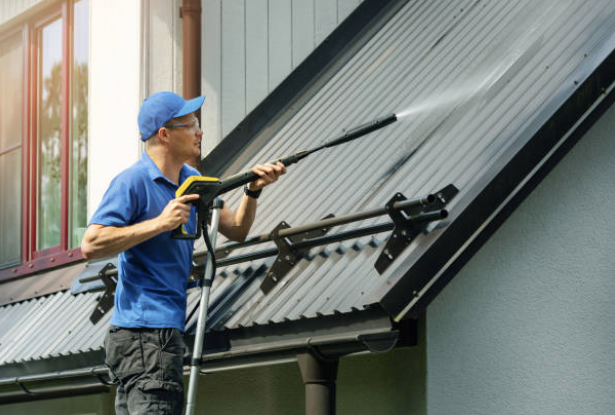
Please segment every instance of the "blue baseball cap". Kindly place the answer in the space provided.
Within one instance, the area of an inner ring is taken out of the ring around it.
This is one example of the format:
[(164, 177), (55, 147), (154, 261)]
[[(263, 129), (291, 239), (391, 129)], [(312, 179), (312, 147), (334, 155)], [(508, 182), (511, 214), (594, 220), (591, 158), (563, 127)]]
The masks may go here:
[(204, 104), (205, 96), (200, 96), (187, 101), (177, 94), (167, 91), (163, 91), (156, 93), (145, 99), (140, 109), (138, 117), (138, 124), (141, 135), (141, 140), (145, 141), (155, 134), (166, 123), (173, 118), (180, 117), (197, 111)]

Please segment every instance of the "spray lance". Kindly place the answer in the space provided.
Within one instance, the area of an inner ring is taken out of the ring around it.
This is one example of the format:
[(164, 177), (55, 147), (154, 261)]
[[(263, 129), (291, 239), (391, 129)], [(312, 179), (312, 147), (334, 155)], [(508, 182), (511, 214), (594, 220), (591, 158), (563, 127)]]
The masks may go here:
[[(187, 233), (181, 226), (173, 231), (172, 237), (179, 239), (198, 239), (201, 235), (201, 231), (208, 220), (210, 207), (217, 196), (245, 185), (260, 177), (249, 169), (221, 180), (212, 177), (194, 176), (189, 177), (176, 192), (176, 197), (188, 194), (199, 194), (200, 198), (193, 202), (197, 207), (197, 224), (196, 233), (192, 234)], [(317, 147), (307, 150), (302, 150), (290, 155), (279, 158), (268, 162), (272, 164), (280, 162), (286, 166), (294, 164), (317, 151), (343, 144), (361, 137), (395, 122), (398, 118), (394, 113), (376, 119), (346, 131), (341, 135), (324, 143)]]

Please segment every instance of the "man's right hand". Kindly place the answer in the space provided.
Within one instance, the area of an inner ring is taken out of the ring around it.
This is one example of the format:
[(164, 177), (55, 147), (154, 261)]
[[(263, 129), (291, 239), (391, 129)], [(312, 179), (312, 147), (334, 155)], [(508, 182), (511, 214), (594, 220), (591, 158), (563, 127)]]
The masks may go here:
[(172, 200), (169, 202), (162, 212), (157, 218), (160, 227), (162, 231), (168, 231), (173, 230), (188, 222), (190, 215), (191, 207), (190, 202), (196, 200), (200, 197), (198, 194), (188, 194)]

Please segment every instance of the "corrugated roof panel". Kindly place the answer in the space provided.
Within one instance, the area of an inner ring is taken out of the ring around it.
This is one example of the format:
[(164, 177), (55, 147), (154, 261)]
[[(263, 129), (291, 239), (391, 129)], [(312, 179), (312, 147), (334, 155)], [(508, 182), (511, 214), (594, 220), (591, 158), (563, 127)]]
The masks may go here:
[[(66, 341), (71, 330), (75, 323), (75, 320), (83, 320), (83, 316), (79, 316), (74, 314), (66, 314), (66, 310), (70, 308), (69, 303), (72, 299), (65, 294), (57, 297), (63, 301), (57, 303), (50, 313), (40, 316), (37, 320), (37, 326), (32, 330), (40, 333), (40, 341), (27, 343), (23, 348), (20, 355), (16, 358), (24, 358), (27, 356), (40, 356), (43, 358), (58, 355), (56, 346)], [(73, 303), (76, 308), (83, 302), (84, 296), (75, 298)]]
[[(40, 333), (38, 323), (40, 319), (52, 312), (61, 300), (62, 296), (52, 296), (47, 298), (43, 298), (32, 301), (32, 307), (28, 309), (29, 318), (22, 324), (13, 326), (13, 332), (7, 333), (7, 337), (14, 340), (12, 345), (0, 352), (0, 360), (4, 358), (5, 353), (13, 356), (16, 361), (23, 353), (24, 348), (28, 346), (29, 333)], [(41, 336), (41, 342), (48, 339)], [(25, 356), (29, 356), (27, 353)]]
[(110, 314), (108, 314), (96, 325), (91, 324), (89, 317), (95, 306), (100, 293), (88, 293), (73, 295), (68, 291), (63, 291), (55, 294), (2, 307), (0, 315), (18, 315), (24, 318), (3, 319), (1, 326), (3, 331), (0, 335), (0, 365), (44, 359), (100, 349), (102, 345)]
[(30, 356), (56, 356), (61, 355), (52, 347), (61, 339), (65, 340), (69, 338), (69, 333), (75, 324), (70, 321), (70, 317), (74, 315), (69, 311), (78, 310), (83, 297), (79, 297), (71, 298), (69, 293), (65, 293), (61, 296), (50, 297), (59, 300), (56, 302), (52, 300), (48, 303), (54, 303), (46, 313), (39, 315), (35, 325), (30, 329), (34, 332), (40, 333), (37, 341), (24, 342), (19, 353), (15, 355), (18, 360), (26, 360)]
[(87, 296), (83, 295), (69, 307), (68, 307), (61, 316), (57, 316), (64, 322), (57, 328), (57, 332), (62, 334), (62, 338), (53, 343), (50, 343), (42, 354), (43, 358), (56, 354), (63, 355), (75, 350), (91, 348), (93, 344), (98, 348), (99, 342), (92, 343), (92, 337), (96, 337), (98, 329), (94, 330), (96, 327), (89, 320), (89, 313), (81, 313), (71, 312), (77, 310), (90, 311), (95, 307), (96, 301), (96, 296)]

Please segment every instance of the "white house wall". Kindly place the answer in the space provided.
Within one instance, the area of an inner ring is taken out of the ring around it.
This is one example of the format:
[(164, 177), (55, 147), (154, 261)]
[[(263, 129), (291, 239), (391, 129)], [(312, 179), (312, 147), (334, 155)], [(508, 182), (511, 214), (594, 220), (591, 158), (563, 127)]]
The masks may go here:
[(91, 0), (90, 8), (91, 24), (90, 53), (89, 142), (88, 167), (88, 218), (93, 214), (110, 182), (115, 175), (138, 160), (141, 148), (137, 123), (138, 110), (142, 100), (141, 91), (141, 2), (120, 0)]

